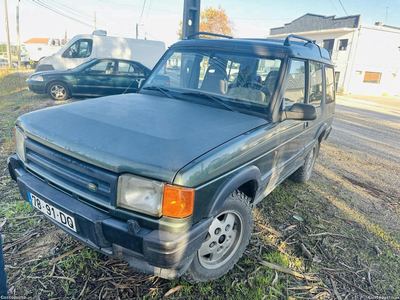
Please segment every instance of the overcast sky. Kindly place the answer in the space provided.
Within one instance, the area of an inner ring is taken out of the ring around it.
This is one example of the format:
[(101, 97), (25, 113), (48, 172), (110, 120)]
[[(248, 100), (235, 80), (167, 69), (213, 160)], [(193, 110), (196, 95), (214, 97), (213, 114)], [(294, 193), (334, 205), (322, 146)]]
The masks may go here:
[[(33, 37), (63, 37), (66, 29), (70, 38), (81, 33), (91, 33), (94, 29), (94, 11), (97, 15), (97, 28), (107, 30), (109, 35), (135, 37), (135, 24), (140, 21), (141, 25), (139, 38), (144, 38), (147, 31), (147, 38), (161, 40), (165, 42), (167, 46), (177, 41), (178, 37), (177, 32), (179, 22), (182, 18), (183, 0), (146, 0), (142, 15), (143, 0), (20, 0), (20, 25), (21, 43)], [(379, 1), (371, 0), (341, 0), (344, 8), (340, 5), (339, 0), (321, 0), (317, 1), (305, 0), (272, 1), (268, 0), (221, 0), (217, 1), (207, 0), (201, 0), (202, 9), (210, 6), (217, 7), (220, 3), (236, 26), (236, 37), (265, 37), (269, 35), (269, 28), (281, 26), (307, 13), (326, 15), (346, 16), (345, 9), (348, 15), (362, 14), (362, 24), (374, 24), (377, 20), (385, 23), (387, 6), (388, 11), (386, 24), (400, 27), (400, 1), (392, 0), (383, 0)], [(16, 8), (17, 0), (8, 0), (10, 34), (12, 43), (16, 44)], [(4, 15), (4, 1), (0, 0), (0, 42), (5, 42), (6, 38)], [(42, 4), (62, 12), (79, 21), (71, 20), (41, 7), (38, 3)]]

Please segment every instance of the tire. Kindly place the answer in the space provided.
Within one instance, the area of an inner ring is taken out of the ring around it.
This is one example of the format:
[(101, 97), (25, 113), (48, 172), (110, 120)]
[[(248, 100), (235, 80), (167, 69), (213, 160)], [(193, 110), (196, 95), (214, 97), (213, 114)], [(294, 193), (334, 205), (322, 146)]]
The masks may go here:
[(29, 63), (25, 65), (25, 68), (28, 69), (32, 69), (32, 65)]
[(253, 226), (253, 211), (248, 197), (239, 190), (235, 190), (226, 200), (216, 215), (210, 227), (205, 240), (200, 248), (195, 255), (193, 260), (189, 268), (183, 276), (185, 280), (192, 284), (209, 281), (220, 277), (226, 274), (238, 261), (242, 255), (249, 241)]
[(69, 97), (69, 90), (67, 86), (64, 83), (60, 82), (51, 82), (48, 87), (47, 92), (50, 98), (55, 101), (64, 100), (68, 99)]
[(304, 165), (297, 170), (289, 177), (290, 179), (291, 180), (295, 182), (304, 183), (310, 179), (315, 163), (317, 157), (319, 152), (320, 144), (319, 142), (316, 142), (312, 149), (310, 151), (306, 156)]

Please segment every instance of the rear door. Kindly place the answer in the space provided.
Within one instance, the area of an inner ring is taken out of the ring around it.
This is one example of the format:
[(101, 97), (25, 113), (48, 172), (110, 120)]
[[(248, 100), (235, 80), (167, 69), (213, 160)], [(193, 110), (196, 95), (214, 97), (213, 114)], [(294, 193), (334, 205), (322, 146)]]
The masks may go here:
[(317, 62), (310, 62), (310, 91), (309, 104), (314, 105), (317, 111), (317, 117), (315, 120), (306, 122), (308, 129), (308, 142), (313, 142), (317, 137), (319, 129), (325, 124), (330, 127), (333, 119), (335, 95), (335, 76), (333, 68)]
[(78, 85), (77, 83), (75, 93), (77, 94), (98, 96), (109, 95), (114, 93), (115, 62), (116, 61), (110, 60), (101, 60), (95, 64), (90, 66), (81, 72), (77, 77)]
[(118, 61), (118, 65), (114, 80), (115, 92), (116, 94), (125, 93), (136, 93), (139, 87), (139, 83), (141, 79), (145, 79), (149, 72), (149, 70), (142, 65), (136, 62)]

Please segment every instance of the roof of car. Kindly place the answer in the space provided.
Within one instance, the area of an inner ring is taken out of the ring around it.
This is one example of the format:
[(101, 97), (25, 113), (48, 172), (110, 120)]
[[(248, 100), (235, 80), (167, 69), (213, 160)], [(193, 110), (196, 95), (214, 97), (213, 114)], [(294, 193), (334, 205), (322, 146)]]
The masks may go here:
[(329, 64), (333, 64), (328, 51), (311, 42), (297, 41), (290, 40), (290, 45), (285, 45), (285, 40), (265, 39), (248, 39), (244, 38), (232, 39), (202, 39), (192, 39), (179, 41), (170, 47), (173, 48), (184, 48), (189, 47), (191, 48), (202, 47), (211, 49), (215, 48), (233, 51), (243, 53), (256, 54), (261, 56), (278, 55), (286, 55), (291, 57), (306, 58), (320, 61)]

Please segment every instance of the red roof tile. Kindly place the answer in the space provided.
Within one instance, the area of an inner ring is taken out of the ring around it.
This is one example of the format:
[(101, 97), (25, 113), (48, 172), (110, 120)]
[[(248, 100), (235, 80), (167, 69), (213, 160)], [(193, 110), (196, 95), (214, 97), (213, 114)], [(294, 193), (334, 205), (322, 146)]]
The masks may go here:
[(49, 38), (32, 38), (24, 42), (25, 44), (28, 43), (43, 44), (47, 44), (49, 40)]

